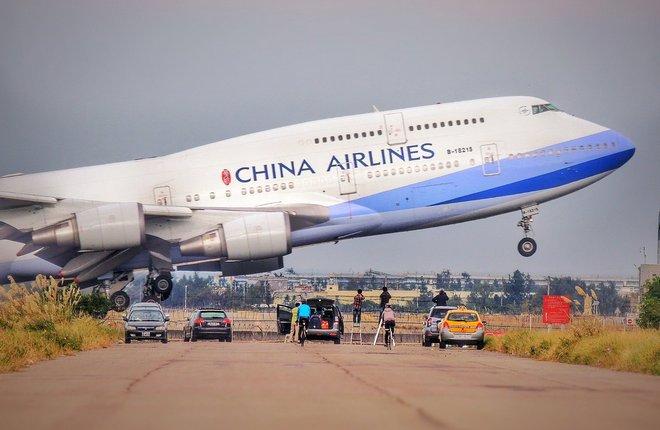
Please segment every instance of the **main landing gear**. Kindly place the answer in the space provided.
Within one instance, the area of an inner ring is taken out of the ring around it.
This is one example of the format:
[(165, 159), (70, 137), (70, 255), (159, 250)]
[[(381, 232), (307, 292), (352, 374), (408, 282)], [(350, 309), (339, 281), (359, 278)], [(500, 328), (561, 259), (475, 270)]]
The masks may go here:
[(124, 290), (129, 283), (133, 282), (133, 272), (123, 272), (115, 275), (112, 279), (104, 281), (102, 286), (106, 291), (109, 297), (113, 311), (121, 312), (125, 311), (130, 305), (130, 299), (128, 295)]
[(522, 218), (517, 225), (523, 229), (525, 237), (518, 242), (518, 252), (525, 257), (531, 257), (537, 250), (537, 245), (536, 241), (528, 236), (531, 231), (531, 224), (533, 220), (533, 216), (539, 214), (539, 207), (534, 205), (521, 208)]
[(171, 294), (173, 286), (172, 276), (170, 272), (164, 271), (152, 271), (148, 276), (145, 284), (143, 288), (143, 301), (150, 302), (160, 302), (168, 299)]

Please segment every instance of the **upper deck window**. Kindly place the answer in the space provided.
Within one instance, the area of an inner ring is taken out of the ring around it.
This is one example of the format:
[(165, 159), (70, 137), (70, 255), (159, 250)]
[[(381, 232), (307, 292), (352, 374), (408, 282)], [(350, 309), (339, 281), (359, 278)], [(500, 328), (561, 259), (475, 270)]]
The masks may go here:
[(557, 107), (552, 104), (548, 103), (549, 104), (533, 105), (532, 108), (533, 114), (537, 114), (548, 111), (560, 111)]

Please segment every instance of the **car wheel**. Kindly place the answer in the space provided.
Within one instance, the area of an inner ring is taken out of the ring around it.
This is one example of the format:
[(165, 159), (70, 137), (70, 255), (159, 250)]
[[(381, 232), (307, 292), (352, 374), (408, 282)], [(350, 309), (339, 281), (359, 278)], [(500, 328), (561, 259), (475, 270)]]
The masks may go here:
[(232, 342), (232, 340), (233, 336), (231, 336), (227, 338), (224, 340), (227, 342)]
[(484, 348), (485, 344), (486, 343), (482, 341), (478, 343), (477, 344), (477, 348), (478, 350), (482, 350)]
[(165, 344), (168, 343), (168, 339), (166, 338), (162, 339), (161, 342)]
[(447, 346), (445, 342), (441, 341), (439, 343), (439, 348), (442, 349), (446, 349), (446, 345)]
[(125, 342), (126, 344), (130, 344), (131, 343), (131, 339), (129, 338), (125, 338)]
[(338, 339), (334, 339), (334, 344), (340, 344), (341, 342), (341, 338), (336, 338)]

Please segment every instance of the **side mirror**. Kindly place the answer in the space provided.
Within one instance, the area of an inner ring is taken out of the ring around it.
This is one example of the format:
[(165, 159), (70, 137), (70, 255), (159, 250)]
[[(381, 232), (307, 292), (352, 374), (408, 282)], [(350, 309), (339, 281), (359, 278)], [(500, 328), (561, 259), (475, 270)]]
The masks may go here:
[(123, 315), (122, 317), (123, 321), (128, 321), (128, 319), (126, 315)]
[(167, 321), (165, 322), (170, 321), (170, 317), (169, 315), (165, 315), (164, 318), (164, 320)]

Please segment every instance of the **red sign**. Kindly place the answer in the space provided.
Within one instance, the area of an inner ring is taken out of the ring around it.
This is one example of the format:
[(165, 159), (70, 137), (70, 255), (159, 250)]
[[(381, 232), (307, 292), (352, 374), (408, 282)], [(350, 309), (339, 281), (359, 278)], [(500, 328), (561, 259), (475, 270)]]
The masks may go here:
[(568, 324), (571, 320), (571, 300), (563, 296), (551, 295), (545, 295), (543, 298), (543, 323), (548, 324)]
[(225, 185), (229, 185), (231, 181), (231, 174), (229, 170), (225, 169), (224, 169), (221, 174), (221, 176), (222, 180)]

